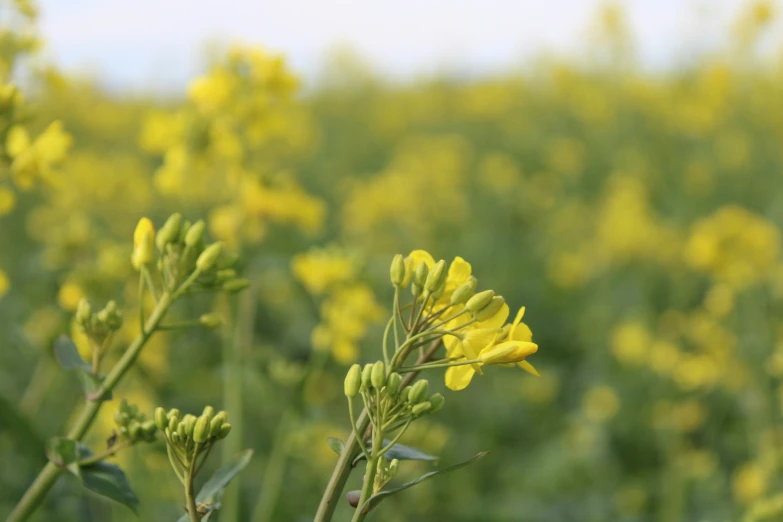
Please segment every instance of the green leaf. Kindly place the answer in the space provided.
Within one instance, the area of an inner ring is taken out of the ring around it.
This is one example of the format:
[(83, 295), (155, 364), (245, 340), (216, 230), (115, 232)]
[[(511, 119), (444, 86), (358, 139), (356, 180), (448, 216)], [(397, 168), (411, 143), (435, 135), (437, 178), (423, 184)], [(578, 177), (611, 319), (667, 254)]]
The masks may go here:
[(79, 467), (79, 477), (86, 488), (100, 495), (108, 498), (126, 506), (136, 513), (139, 501), (132, 489), (122, 469), (116, 465), (102, 461), (92, 465)]
[(58, 337), (54, 343), (54, 353), (57, 360), (61, 367), (66, 370), (70, 370), (79, 369), (87, 372), (91, 371), (91, 366), (80, 357), (76, 346), (68, 336), (63, 334)]
[[(220, 509), (220, 501), (223, 491), (233, 478), (247, 466), (253, 455), (253, 449), (246, 449), (233, 457), (216, 471), (202, 487), (196, 497), (197, 504), (206, 511), (206, 516), (202, 517), (202, 522), (208, 520), (212, 513)], [(177, 522), (188, 522), (189, 518), (187, 514), (181, 517)]]
[(412, 487), (439, 474), (444, 474), (459, 469), (484, 456), (489, 452), (484, 451), (479, 453), (467, 461), (442, 469), (427, 473), (414, 480), (395, 488), (382, 491), (370, 497), (365, 503), (362, 508), (364, 512), (368, 512), (379, 504), (385, 498), (399, 492)]
[(345, 445), (341, 439), (333, 437), (329, 437), (327, 440), (327, 443), (332, 450), (339, 456), (341, 455)]
[(48, 459), (54, 464), (59, 467), (66, 467), (80, 458), (77, 450), (77, 442), (73, 440), (61, 437), (53, 437), (46, 443), (46, 454)]
[[(437, 461), (438, 457), (427, 454), (417, 449), (400, 444), (395, 444), (383, 455), (389, 460), (397, 459), (400, 460)], [(362, 452), (353, 462), (354, 468), (360, 460), (365, 460), (366, 458)], [(392, 441), (384, 439), (383, 443), (384, 447)]]

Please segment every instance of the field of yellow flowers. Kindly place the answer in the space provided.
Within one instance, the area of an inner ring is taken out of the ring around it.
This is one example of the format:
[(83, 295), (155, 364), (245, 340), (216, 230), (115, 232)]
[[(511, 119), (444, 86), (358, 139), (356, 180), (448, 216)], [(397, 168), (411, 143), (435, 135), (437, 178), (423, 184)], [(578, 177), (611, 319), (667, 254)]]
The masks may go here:
[[(610, 15), (594, 62), (557, 60), (524, 72), (463, 81), (441, 78), (395, 87), (368, 75), (335, 70), (337, 81), (304, 87), (280, 55), (242, 45), (226, 49), (177, 101), (112, 96), (89, 82), (66, 76), (35, 58), (46, 37), (37, 33), (35, 8), (25, 0), (14, 0), (14, 23), (0, 31), (0, 512), (5, 517), (45, 462), (44, 442), (73, 420), (81, 391), (72, 376), (60, 370), (52, 353), (53, 340), (67, 332), (87, 351), (73, 318), (81, 297), (100, 303), (119, 298), (126, 317), (117, 338), (130, 341), (138, 330), (136, 279), (130, 261), (133, 231), (141, 215), (160, 223), (172, 212), (206, 220), (208, 233), (238, 255), (250, 290), (236, 296), (202, 297), (178, 310), (184, 318), (208, 307), (224, 318), (221, 328), (156, 336), (118, 392), (147, 413), (159, 404), (220, 405), (231, 413), (235, 434), (224, 442), (226, 456), (251, 447), (257, 456), (223, 500), (222, 522), (311, 520), (336, 458), (325, 440), (347, 435), (342, 381), (348, 366), (379, 345), (391, 304), (387, 270), (393, 254), (425, 248), (439, 259), (468, 258), (489, 288), (503, 288), (506, 301), (527, 305), (526, 320), (540, 349), (532, 359), (540, 376), (503, 368), (473, 379), (470, 393), (454, 392), (437, 419), (423, 421), (407, 432), (403, 441), (451, 461), (487, 448), (491, 454), (469, 468), (392, 498), (377, 521), (770, 521), (783, 519), (783, 59), (761, 60), (755, 49), (774, 13), (762, 2), (743, 13), (733, 46), (678, 71), (642, 73), (616, 49), (623, 35)], [(140, 499), (140, 520), (175, 520), (181, 510), (163, 446), (138, 446), (118, 457)], [(128, 510), (83, 492), (75, 481), (61, 480), (34, 521), (136, 521)], [(98, 447), (113, 431), (111, 411), (102, 412), (90, 443)], [(336, 520), (348, 520), (348, 503), (338, 506)], [(400, 473), (428, 471), (426, 461)]]

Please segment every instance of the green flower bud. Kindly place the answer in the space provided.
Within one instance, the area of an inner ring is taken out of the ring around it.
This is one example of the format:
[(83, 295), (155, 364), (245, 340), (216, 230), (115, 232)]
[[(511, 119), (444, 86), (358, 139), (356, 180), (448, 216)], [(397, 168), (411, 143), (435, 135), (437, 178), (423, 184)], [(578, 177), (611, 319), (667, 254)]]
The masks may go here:
[(364, 367), (362, 373), (361, 379), (362, 385), (365, 389), (369, 389), (371, 386), (371, 377), (372, 373), (373, 365), (368, 363)]
[(439, 260), (428, 273), (423, 288), (431, 293), (434, 293), (440, 290), (445, 281), (447, 273), (446, 270), (446, 264), (444, 260)]
[(215, 416), (215, 412), (213, 407), (208, 405), (209, 406), (205, 406), (204, 411), (203, 409), (202, 415), (208, 416), (210, 420)]
[(362, 370), (359, 364), (352, 365), (347, 374), (344, 383), (344, 391), (347, 398), (352, 398), (357, 396), (362, 383)]
[(177, 427), (176, 431), (180, 436), (183, 440), (188, 438), (192, 436), (192, 432), (188, 430), (188, 427), (184, 421), (180, 421), (180, 422)]
[(243, 278), (237, 278), (225, 282), (222, 286), (222, 290), (229, 293), (236, 293), (242, 291), (250, 286), (250, 280)]
[(75, 317), (76, 322), (83, 328), (88, 325), (91, 319), (92, 313), (91, 306), (89, 302), (86, 298), (81, 298), (77, 306)]
[(201, 272), (207, 272), (214, 267), (223, 250), (223, 246), (222, 242), (215, 242), (207, 247), (199, 256), (196, 262), (197, 269)]
[(195, 425), (192, 438), (193, 438), (194, 442), (201, 444), (207, 441), (209, 437), (210, 433), (210, 427), (211, 417), (206, 415), (201, 415), (198, 419)]
[(123, 398), (119, 406), (119, 410), (120, 412), (128, 414), (130, 416), (132, 412), (132, 411), (126, 399)]
[(385, 385), (386, 379), (385, 367), (383, 361), (377, 361), (373, 366), (371, 372), (371, 383), (373, 387), (379, 390)]
[(217, 271), (216, 279), (219, 283), (223, 283), (237, 278), (237, 271), (234, 269), (222, 269)]
[(432, 407), (430, 411), (431, 414), (437, 413), (442, 408), (445, 403), (445, 398), (440, 393), (436, 393), (429, 398), (429, 402), (431, 403)]
[(230, 432), (232, 427), (230, 423), (224, 423), (221, 427), (217, 438), (220, 439), (224, 439)]
[(163, 430), (167, 427), (168, 423), (168, 418), (165, 411), (162, 407), (156, 407), (154, 414), (154, 421), (159, 430)]
[(413, 277), (413, 282), (420, 287), (424, 287), (426, 280), (428, 276), (428, 267), (424, 262), (420, 262), (416, 268)]
[(489, 305), (495, 295), (494, 290), (485, 290), (474, 295), (467, 301), (465, 305), (466, 309), (471, 312), (476, 313), (484, 308)]
[(423, 287), (414, 281), (411, 285), (411, 289), (412, 295), (416, 298), (420, 295), (421, 295), (423, 291)]
[(158, 248), (161, 252), (165, 251), (166, 244), (177, 242), (179, 239), (181, 231), (182, 216), (178, 213), (173, 213), (168, 219), (160, 230), (155, 239)]
[(168, 428), (171, 433), (176, 433), (179, 422), (179, 421), (178, 417), (174, 416), (169, 416)]
[(431, 409), (432, 405), (429, 401), (425, 401), (417, 404), (413, 406), (412, 411), (413, 415), (420, 415), (426, 412)]
[(141, 426), (138, 422), (132, 421), (128, 427), (128, 437), (130, 440), (134, 440), (138, 439), (141, 432)]
[(393, 258), (390, 269), (390, 278), (393, 286), (397, 287), (402, 288), (405, 277), (405, 271), (406, 271), (404, 258), (401, 254), (397, 254)]
[(410, 392), (408, 397), (408, 401), (412, 404), (416, 404), (424, 400), (428, 396), (429, 382), (425, 379), (421, 379), (414, 384)]
[(400, 401), (404, 402), (408, 402), (412, 388), (410, 385), (409, 385), (402, 389), (399, 396)]
[(482, 309), (475, 313), (475, 318), (479, 321), (483, 321), (488, 319), (492, 317), (501, 309), (505, 302), (504, 298), (501, 296), (496, 296), (492, 298), (489, 304)]
[(173, 431), (170, 435), (170, 440), (171, 438), (172, 443), (176, 444), (180, 442), (181, 440), (181, 438), (178, 433), (174, 432)]
[(180, 426), (184, 425), (184, 431), (179, 430), (181, 435), (183, 434), (189, 437), (192, 437), (193, 432), (195, 425), (197, 421), (197, 417), (191, 414), (186, 414), (180, 424)]
[(218, 436), (221, 428), (225, 421), (223, 416), (217, 415), (210, 421), (209, 432), (209, 436), (210, 438)]
[(223, 323), (222, 318), (218, 314), (212, 313), (207, 314), (200, 315), (199, 321), (200, 325), (206, 328), (216, 328), (220, 327)]
[(390, 478), (394, 478), (397, 474), (399, 465), (399, 461), (398, 459), (394, 459), (390, 462), (388, 470)]
[(393, 371), (386, 380), (386, 389), (387, 393), (391, 396), (395, 396), (399, 390), (403, 380), (401, 375)]
[[(475, 285), (472, 281), (468, 281), (453, 291), (450, 301), (452, 305), (462, 304), (467, 302), (470, 298), (474, 296), (475, 290)], [(475, 281), (475, 278), (472, 280)]]
[(195, 247), (199, 244), (202, 239), (205, 228), (205, 222), (202, 220), (200, 220), (195, 223), (189, 227), (185, 235), (184, 241), (185, 245), (191, 248)]
[(114, 412), (113, 416), (115, 423), (119, 426), (127, 426), (130, 420), (129, 414), (119, 411)]

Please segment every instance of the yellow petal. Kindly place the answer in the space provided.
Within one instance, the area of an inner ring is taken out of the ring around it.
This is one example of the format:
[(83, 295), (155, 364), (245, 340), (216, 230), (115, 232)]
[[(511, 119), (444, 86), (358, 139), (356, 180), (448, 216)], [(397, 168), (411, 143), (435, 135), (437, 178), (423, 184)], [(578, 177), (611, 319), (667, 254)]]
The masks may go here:
[(472, 269), (471, 265), (461, 257), (457, 256), (452, 262), (449, 267), (447, 279), (447, 285), (451, 284), (455, 288), (467, 281), (468, 277), (471, 275)]
[(509, 337), (510, 340), (519, 341), (532, 341), (532, 332), (528, 326), (524, 323), (519, 323), (516, 327), (510, 334)]
[(475, 372), (471, 366), (467, 365), (463, 366), (460, 366), (448, 368), (445, 375), (445, 382), (447, 387), (452, 390), (457, 391), (465, 389), (469, 384)]
[(524, 342), (508, 341), (485, 350), (479, 355), (484, 364), (504, 364), (521, 362), (526, 357), (534, 353), (538, 350), (538, 346), (531, 342)]
[(515, 329), (520, 322), (524, 315), (525, 311), (525, 307), (523, 305), (519, 310), (512, 324), (511, 330), (509, 336), (512, 337), (514, 333)]
[(480, 328), (502, 328), (506, 321), (508, 317), (509, 313), (509, 307), (505, 302), (495, 315), (485, 320), (480, 322)]
[(418, 265), (423, 261), (429, 270), (434, 266), (435, 262), (432, 256), (427, 251), (423, 250), (415, 250), (410, 253), (408, 257), (411, 261), (411, 267), (414, 271)]
[(530, 373), (535, 376), (540, 377), (540, 375), (537, 370), (533, 367), (533, 365), (526, 361), (522, 361), (517, 363), (519, 367)]

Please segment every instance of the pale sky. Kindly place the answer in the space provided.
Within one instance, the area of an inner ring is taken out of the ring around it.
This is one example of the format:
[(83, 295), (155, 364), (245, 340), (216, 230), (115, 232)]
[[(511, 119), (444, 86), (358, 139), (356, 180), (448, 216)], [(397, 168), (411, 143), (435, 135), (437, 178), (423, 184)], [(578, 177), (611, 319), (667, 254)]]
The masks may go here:
[[(42, 11), (41, 30), (48, 43), (48, 56), (64, 69), (91, 73), (113, 89), (177, 92), (203, 68), (205, 43), (240, 41), (264, 46), (286, 55), (295, 70), (306, 78), (315, 78), (330, 51), (340, 47), (351, 47), (383, 75), (405, 78), (446, 70), (479, 74), (515, 67), (544, 52), (578, 54), (601, 0), (277, 0), (38, 0)], [(644, 64), (654, 67), (677, 65), (698, 51), (719, 46), (727, 39), (731, 20), (748, 0), (627, 0), (617, 2), (624, 6), (637, 43), (636, 48)]]

